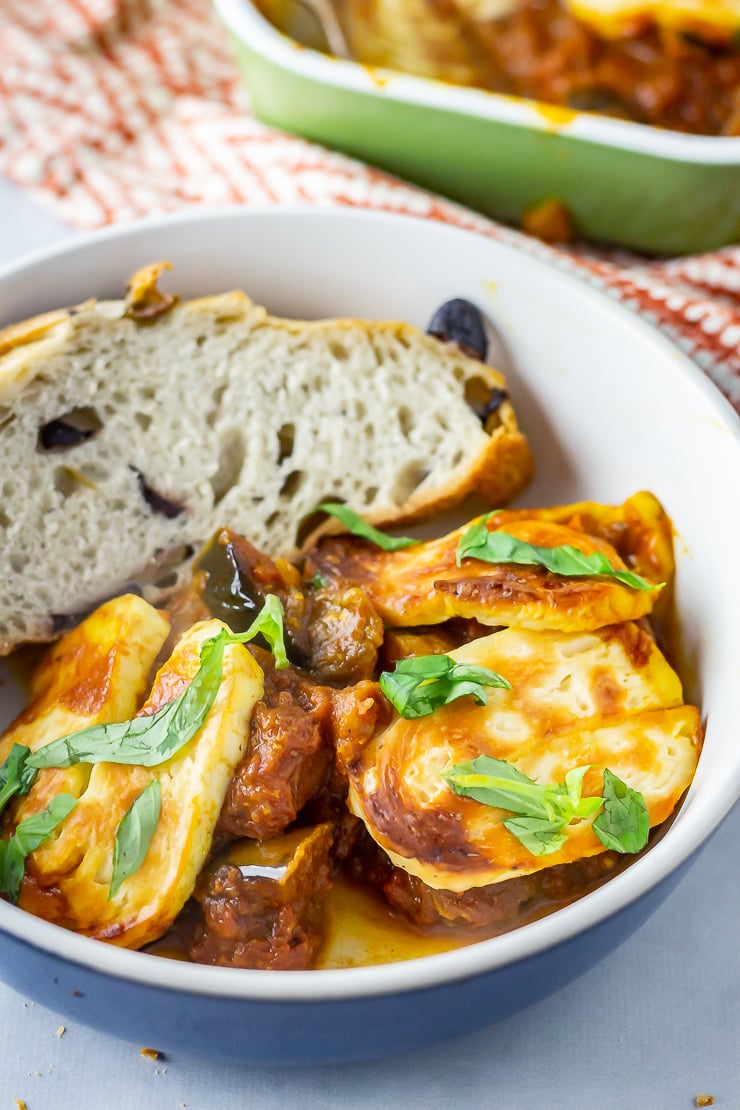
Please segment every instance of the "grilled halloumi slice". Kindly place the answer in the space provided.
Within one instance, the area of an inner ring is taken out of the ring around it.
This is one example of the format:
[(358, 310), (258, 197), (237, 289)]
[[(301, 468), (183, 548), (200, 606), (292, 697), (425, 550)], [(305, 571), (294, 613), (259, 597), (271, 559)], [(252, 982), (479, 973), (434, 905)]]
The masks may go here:
[(646, 25), (655, 24), (677, 31), (693, 33), (710, 40), (722, 42), (732, 39), (740, 27), (740, 0), (566, 0), (566, 4), (575, 15), (604, 37), (618, 37), (641, 29)]
[(488, 563), (469, 556), (456, 566), (456, 549), (469, 524), (439, 539), (427, 541), (390, 553), (352, 535), (324, 537), (310, 555), (306, 568), (307, 575), (320, 574), (332, 579), (344, 579), (363, 586), (386, 625), (393, 627), (437, 624), (453, 617), (473, 618), (488, 626), (515, 626), (569, 631), (587, 630), (642, 617), (650, 612), (660, 593), (659, 587), (673, 572), (670, 524), (651, 494), (641, 494), (617, 508), (585, 503), (546, 510), (499, 511), (488, 520), (489, 531), (502, 530), (536, 546), (553, 547), (568, 544), (587, 554), (601, 551), (616, 569), (629, 569), (615, 546), (598, 533), (614, 536), (623, 553), (656, 588), (652, 590), (635, 590), (607, 577), (563, 577), (536, 566)]
[(550, 855), (533, 856), (502, 824), (511, 814), (455, 794), (441, 776), (454, 765), (485, 755), (505, 760), (541, 784), (563, 782), (568, 771), (590, 764), (584, 783), (584, 795), (599, 794), (605, 767), (644, 795), (652, 826), (666, 820), (689, 784), (697, 763), (701, 733), (698, 710), (682, 705), (681, 684), (650, 636), (632, 623), (585, 633), (559, 633), (509, 629), (473, 641), (450, 653), (456, 661), (495, 669), (511, 682), (511, 689), (488, 689), (486, 706), (478, 706), (469, 698), (459, 699), (428, 716), (412, 720), (396, 719), (368, 743), (347, 767), (350, 807), (394, 862), (432, 887), (457, 891), (490, 884), (605, 851), (587, 819), (570, 825), (564, 846)]
[[(190, 894), (210, 848), (212, 836), (229, 781), (246, 747), (250, 715), (263, 690), (263, 673), (246, 648), (239, 644), (225, 647), (222, 679), (216, 699), (201, 729), (173, 759), (152, 768), (105, 763), (74, 767), (73, 771), (83, 770), (87, 778), (75, 807), (55, 838), (30, 855), (19, 901), (21, 907), (78, 932), (133, 949), (159, 937), (171, 925)], [(109, 898), (114, 843), (118, 826), (136, 798), (155, 777), (161, 786), (161, 813), (142, 866)], [(151, 693), (138, 715), (151, 714), (179, 696), (199, 670), (201, 643), (217, 635), (224, 625), (212, 620), (196, 624), (182, 637), (156, 677)], [(42, 771), (24, 804), (25, 811), (39, 812), (65, 786), (53, 776), (70, 773)]]
[[(31, 676), (29, 705), (0, 738), (0, 764), (6, 759), (14, 743), (35, 750), (60, 737), (93, 725), (127, 720), (133, 717), (146, 693), (151, 670), (168, 634), (170, 625), (167, 617), (136, 595), (123, 595), (107, 602), (50, 647)], [(79, 765), (66, 769), (43, 771), (44, 788), (49, 797), (65, 792), (79, 798), (89, 779), (89, 766)], [(39, 809), (33, 793), (20, 801), (15, 812), (16, 824)]]

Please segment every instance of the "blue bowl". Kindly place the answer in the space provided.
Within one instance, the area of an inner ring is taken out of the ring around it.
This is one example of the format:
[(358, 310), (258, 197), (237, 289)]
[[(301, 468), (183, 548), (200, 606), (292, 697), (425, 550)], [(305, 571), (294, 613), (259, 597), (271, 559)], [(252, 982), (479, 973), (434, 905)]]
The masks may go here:
[(141, 1045), (154, 1045), (166, 1055), (189, 1056), (249, 1064), (291, 1066), (361, 1062), (402, 1054), (475, 1030), (509, 1016), (552, 993), (590, 969), (631, 935), (665, 900), (688, 868), (688, 863), (636, 903), (579, 936), (532, 957), (473, 977), (415, 990), (336, 999), (317, 997), (312, 1000), (264, 1001), (167, 989), (94, 970), (5, 934), (0, 939), (4, 979), (12, 988), (72, 1020)]

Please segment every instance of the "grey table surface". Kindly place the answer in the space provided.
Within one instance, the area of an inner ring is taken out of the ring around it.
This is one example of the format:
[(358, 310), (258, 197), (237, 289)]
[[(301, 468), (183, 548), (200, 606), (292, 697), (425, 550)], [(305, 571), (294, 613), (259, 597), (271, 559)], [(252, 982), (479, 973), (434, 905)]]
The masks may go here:
[[(0, 1110), (15, 1110), (17, 1098), (31, 1110), (216, 1110), (241, 1107), (251, 1110), (358, 1108), (381, 1110), (396, 1106), (436, 1110), (463, 1105), (501, 1110), (689, 1110), (699, 1092), (713, 1095), (717, 1108), (740, 1110), (740, 808), (736, 807), (675, 892), (638, 932), (597, 967), (555, 995), (511, 1019), (476, 1034), (411, 1056), (376, 1064), (296, 1070), (245, 1068), (177, 1058), (154, 1062), (141, 1057), (138, 1048), (71, 1023), (60, 1037), (60, 1018), (0, 985)], [(75, 234), (6, 182), (0, 181), (0, 265), (46, 244)]]

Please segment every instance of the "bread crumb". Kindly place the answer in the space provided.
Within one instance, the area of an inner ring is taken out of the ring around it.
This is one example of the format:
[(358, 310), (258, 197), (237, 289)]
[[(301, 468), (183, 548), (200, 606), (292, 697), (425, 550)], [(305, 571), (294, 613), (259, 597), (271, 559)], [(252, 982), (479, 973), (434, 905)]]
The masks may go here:
[(66, 1031), (66, 1026), (60, 1025), (56, 1031), (56, 1036), (59, 1038), (63, 1037)]
[(715, 1102), (714, 1096), (707, 1094), (696, 1094), (694, 1101), (694, 1105), (697, 1107), (713, 1106)]
[(158, 1060), (163, 1058), (161, 1053), (156, 1049), (149, 1047), (142, 1047), (140, 1051), (141, 1056), (150, 1060)]

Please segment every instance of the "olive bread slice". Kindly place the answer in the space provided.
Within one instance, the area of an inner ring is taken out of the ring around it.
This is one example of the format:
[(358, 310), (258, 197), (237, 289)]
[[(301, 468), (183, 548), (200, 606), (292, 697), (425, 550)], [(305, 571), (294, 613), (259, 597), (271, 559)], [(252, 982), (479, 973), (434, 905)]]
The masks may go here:
[(182, 303), (157, 288), (157, 278), (167, 264), (158, 262), (133, 275), (125, 301), (87, 303), (67, 311), (53, 312), (0, 332), (0, 655), (22, 642), (48, 640), (100, 600), (136, 586), (150, 601), (161, 601), (184, 580), (193, 554), (217, 527), (227, 524), (273, 556), (293, 554), (300, 546), (317, 505), (326, 500), (346, 502), (374, 524), (385, 526), (423, 518), (477, 491), (491, 504), (504, 505), (520, 492), (531, 476), (531, 456), (498, 371), (405, 323), (342, 319), (308, 323), (275, 318), (238, 291)]

